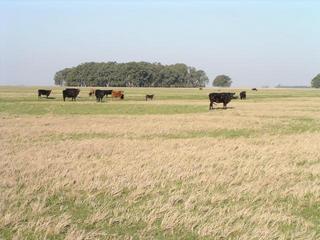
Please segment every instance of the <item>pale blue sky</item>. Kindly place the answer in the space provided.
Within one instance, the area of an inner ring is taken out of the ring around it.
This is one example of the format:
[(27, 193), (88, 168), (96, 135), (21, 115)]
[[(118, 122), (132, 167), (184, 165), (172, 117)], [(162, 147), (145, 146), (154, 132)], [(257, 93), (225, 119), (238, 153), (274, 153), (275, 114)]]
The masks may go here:
[(185, 63), (205, 71), (211, 80), (218, 74), (228, 74), (234, 81), (233, 86), (260, 86), (265, 85), (274, 86), (279, 83), (283, 85), (308, 85), (313, 76), (320, 72), (320, 1), (257, 1), (191, 1), (174, 0), (170, 1), (123, 0), (117, 1), (57, 1), (35, 1), (4, 1), (0, 1), (0, 85), (53, 85), (53, 76), (56, 71), (90, 61), (115, 61), (120, 62), (137, 61), (160, 62), (164, 64)]

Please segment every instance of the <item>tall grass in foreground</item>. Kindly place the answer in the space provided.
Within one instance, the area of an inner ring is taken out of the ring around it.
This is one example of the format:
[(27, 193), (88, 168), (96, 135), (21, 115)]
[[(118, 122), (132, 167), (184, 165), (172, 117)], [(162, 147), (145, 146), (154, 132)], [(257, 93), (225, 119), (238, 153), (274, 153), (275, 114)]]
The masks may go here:
[[(302, 91), (300, 97), (295, 98), (296, 91), (284, 93), (288, 96), (271, 98), (279, 93), (275, 90), (269, 90), (270, 98), (259, 97), (246, 101), (231, 101), (231, 109), (208, 111), (208, 99), (164, 99), (146, 103), (138, 100), (116, 101), (99, 104), (89, 99), (73, 103), (64, 103), (32, 100), (30, 95), (25, 102), (15, 95), (15, 90), (11, 87), (6, 97), (0, 93), (0, 201), (0, 238), (7, 239), (320, 239), (320, 112), (320, 101), (310, 91)], [(172, 90), (161, 89), (163, 95), (168, 97)], [(141, 89), (132, 89), (132, 94), (142, 94)], [(195, 90), (186, 89), (184, 93)]]

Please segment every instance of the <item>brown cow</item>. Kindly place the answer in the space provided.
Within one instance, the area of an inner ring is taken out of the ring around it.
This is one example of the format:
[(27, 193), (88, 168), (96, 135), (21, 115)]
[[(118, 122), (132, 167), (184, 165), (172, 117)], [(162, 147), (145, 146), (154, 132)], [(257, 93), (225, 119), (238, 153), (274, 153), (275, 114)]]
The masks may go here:
[(91, 89), (89, 92), (89, 96), (91, 96), (95, 95), (95, 89)]
[(145, 97), (146, 99), (147, 102), (149, 100), (147, 99), (153, 100), (154, 94), (150, 95), (147, 94)]
[(111, 96), (113, 97), (111, 98), (117, 98), (124, 99), (124, 92), (122, 91), (116, 91), (112, 90)]

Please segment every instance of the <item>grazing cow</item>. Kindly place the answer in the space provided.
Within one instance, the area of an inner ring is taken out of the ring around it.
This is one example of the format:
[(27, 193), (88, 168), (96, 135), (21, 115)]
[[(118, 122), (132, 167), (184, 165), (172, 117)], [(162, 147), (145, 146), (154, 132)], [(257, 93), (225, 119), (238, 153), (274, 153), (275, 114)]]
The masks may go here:
[(112, 90), (102, 90), (99, 89), (95, 90), (96, 101), (97, 100), (98, 102), (102, 102), (104, 96), (108, 97), (107, 96), (107, 95), (112, 93)]
[(111, 95), (113, 90), (105, 90), (106, 96), (107, 97), (109, 95)]
[(80, 92), (80, 90), (75, 88), (67, 88), (62, 92), (63, 94), (63, 99), (65, 102), (65, 98), (70, 98), (73, 100), (71, 101), (76, 101), (76, 99)]
[(45, 97), (48, 98), (48, 97), (51, 93), (52, 90), (48, 90), (40, 89), (38, 91), (38, 98), (39, 98), (43, 95), (47, 96)]
[(242, 100), (246, 99), (246, 91), (242, 91), (241, 93), (240, 91), (240, 99)]
[(210, 93), (209, 96), (210, 103), (209, 108), (209, 110), (213, 109), (213, 104), (216, 103), (223, 103), (223, 108), (226, 108), (228, 103), (230, 102), (235, 94), (236, 93)]
[(92, 88), (89, 92), (89, 95), (90, 97), (95, 94), (95, 90), (93, 89)]
[(154, 94), (150, 95), (146, 95), (145, 97), (147, 102), (149, 100), (147, 99), (153, 100)]
[(258, 91), (257, 88), (252, 88), (253, 91)]
[(201, 88), (200, 86), (199, 90), (203, 90), (202, 86)]
[(122, 91), (113, 91), (113, 89), (111, 94), (112, 98), (117, 98), (124, 99), (124, 92)]

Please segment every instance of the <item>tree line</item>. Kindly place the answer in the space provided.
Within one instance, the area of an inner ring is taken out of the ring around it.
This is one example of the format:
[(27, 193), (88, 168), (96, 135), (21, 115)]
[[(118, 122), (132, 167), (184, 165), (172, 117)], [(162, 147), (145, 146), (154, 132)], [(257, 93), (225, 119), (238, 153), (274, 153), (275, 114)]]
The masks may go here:
[(209, 80), (205, 72), (181, 63), (170, 65), (163, 65), (159, 63), (137, 62), (120, 63), (114, 62), (103, 62), (99, 63), (93, 62), (87, 62), (71, 68), (66, 68), (57, 72), (54, 77), (54, 81), (56, 85), (75, 86), (102, 86), (125, 87), (203, 87), (207, 84)]

